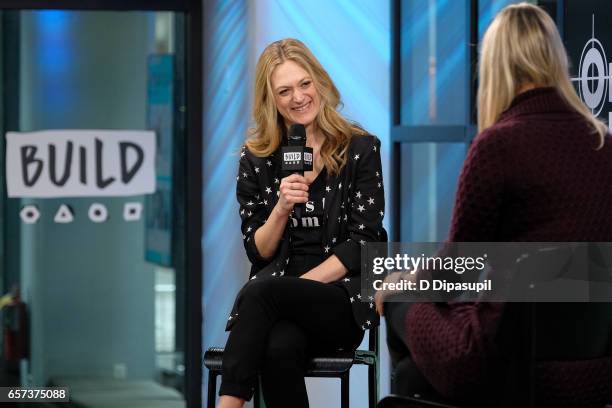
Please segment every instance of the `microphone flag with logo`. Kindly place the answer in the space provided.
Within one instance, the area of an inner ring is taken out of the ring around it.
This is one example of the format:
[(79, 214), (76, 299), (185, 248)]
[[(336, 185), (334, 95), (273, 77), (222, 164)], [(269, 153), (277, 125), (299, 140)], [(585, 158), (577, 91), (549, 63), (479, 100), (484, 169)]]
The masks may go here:
[[(313, 149), (305, 146), (306, 142), (306, 134), (304, 125), (300, 124), (294, 124), (290, 126), (288, 134), (288, 145), (282, 147), (281, 151), (282, 157), (282, 170), (285, 174), (296, 173), (303, 176), (305, 171), (313, 171)], [(301, 218), (301, 214), (303, 205), (294, 205), (294, 213), (297, 218)]]

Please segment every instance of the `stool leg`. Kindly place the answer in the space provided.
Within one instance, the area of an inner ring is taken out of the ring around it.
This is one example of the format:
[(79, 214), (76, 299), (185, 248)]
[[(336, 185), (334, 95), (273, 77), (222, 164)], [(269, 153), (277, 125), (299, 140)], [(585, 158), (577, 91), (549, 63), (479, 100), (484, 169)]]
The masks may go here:
[(208, 398), (207, 407), (210, 408), (214, 408), (215, 406), (216, 394), (216, 378), (217, 374), (214, 371), (210, 370), (209, 372), (208, 393)]
[(345, 373), (341, 375), (341, 407), (344, 408), (349, 408), (350, 393), (349, 386), (350, 382), (349, 371), (346, 371)]
[(368, 390), (369, 408), (376, 408), (376, 405), (378, 397), (377, 370), (377, 365), (373, 364), (368, 366)]
[(255, 391), (253, 398), (254, 404), (254, 408), (260, 408), (261, 402), (260, 382), (258, 377), (256, 384)]

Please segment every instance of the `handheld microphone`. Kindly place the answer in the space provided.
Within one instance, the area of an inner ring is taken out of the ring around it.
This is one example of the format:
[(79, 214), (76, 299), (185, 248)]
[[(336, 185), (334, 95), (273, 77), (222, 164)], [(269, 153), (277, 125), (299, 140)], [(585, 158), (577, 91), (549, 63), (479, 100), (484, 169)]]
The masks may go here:
[[(313, 171), (313, 149), (305, 146), (306, 142), (306, 134), (304, 125), (300, 124), (294, 124), (290, 126), (288, 134), (288, 145), (282, 147), (282, 171), (289, 173), (304, 175), (304, 171)], [(297, 218), (301, 218), (303, 204), (296, 204), (294, 207), (294, 213)]]

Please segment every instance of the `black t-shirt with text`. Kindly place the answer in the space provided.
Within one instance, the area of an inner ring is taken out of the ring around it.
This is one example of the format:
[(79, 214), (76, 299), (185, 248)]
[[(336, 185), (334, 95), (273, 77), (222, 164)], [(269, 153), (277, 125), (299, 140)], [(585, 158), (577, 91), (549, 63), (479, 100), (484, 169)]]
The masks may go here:
[(322, 259), (323, 253), (321, 244), (322, 240), (322, 229), (325, 217), (325, 187), (326, 171), (324, 167), (309, 187), (309, 201), (303, 204), (301, 212), (301, 217), (298, 218), (295, 213), (292, 213), (289, 219), (290, 231), (290, 248), (292, 257), (296, 256), (301, 257), (307, 256)]

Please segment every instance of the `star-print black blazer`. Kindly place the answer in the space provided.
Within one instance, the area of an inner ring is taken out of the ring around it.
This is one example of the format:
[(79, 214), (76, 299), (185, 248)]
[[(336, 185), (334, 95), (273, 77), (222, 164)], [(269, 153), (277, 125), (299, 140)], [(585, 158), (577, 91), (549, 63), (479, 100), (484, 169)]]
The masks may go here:
[[(349, 294), (355, 320), (363, 330), (377, 326), (379, 322), (372, 297), (364, 299), (361, 295), (361, 246), (368, 242), (386, 241), (386, 233), (381, 225), (384, 215), (384, 194), (379, 139), (370, 135), (354, 135), (350, 141), (348, 161), (337, 177), (327, 177), (325, 193), (325, 216), (322, 235), (322, 250), (326, 256), (336, 255), (348, 270), (347, 275), (338, 282), (346, 288)], [(275, 255), (270, 259), (261, 258), (255, 244), (254, 233), (265, 221), (278, 201), (280, 182), (282, 177), (280, 149), (268, 157), (255, 157), (244, 146), (240, 152), (239, 172), (237, 179), (237, 198), (240, 206), (241, 226), (246, 253), (252, 264), (250, 279), (282, 278), (290, 256), (288, 227)], [(241, 298), (239, 293), (228, 320), (227, 331), (239, 316), (236, 310)]]

